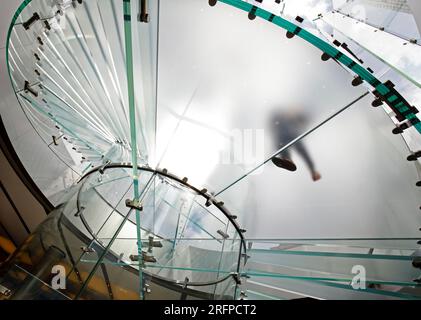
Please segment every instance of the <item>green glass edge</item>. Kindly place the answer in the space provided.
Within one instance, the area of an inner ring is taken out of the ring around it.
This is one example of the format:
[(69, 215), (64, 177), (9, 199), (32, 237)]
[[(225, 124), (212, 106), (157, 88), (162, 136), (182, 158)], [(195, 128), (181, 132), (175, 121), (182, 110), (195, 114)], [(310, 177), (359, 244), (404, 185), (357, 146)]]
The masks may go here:
[[(338, 278), (306, 276), (298, 276), (283, 274), (263, 272), (256, 270), (249, 270), (243, 273), (251, 277), (262, 277), (279, 278), (299, 280), (310, 281), (322, 282), (326, 281), (341, 282), (347, 282), (351, 283), (353, 279), (349, 278)], [(388, 285), (404, 286), (415, 287), (420, 287), (420, 285), (414, 282), (396, 281), (390, 280), (386, 280), (366, 279), (368, 283)]]
[[(131, 0), (123, 0), (124, 27), (125, 43), (126, 65), (126, 70), (128, 90), (129, 111), (131, 140), (132, 156), (133, 178), (134, 200), (139, 202), (139, 190), (138, 171), (137, 150), (136, 127), (136, 112), (134, 94), (134, 86), (133, 63), (131, 20)], [(140, 211), (135, 208), (137, 242), (138, 263), (139, 277), (139, 294), (141, 301), (144, 297), (143, 292), (142, 258), (142, 250), (140, 225)]]

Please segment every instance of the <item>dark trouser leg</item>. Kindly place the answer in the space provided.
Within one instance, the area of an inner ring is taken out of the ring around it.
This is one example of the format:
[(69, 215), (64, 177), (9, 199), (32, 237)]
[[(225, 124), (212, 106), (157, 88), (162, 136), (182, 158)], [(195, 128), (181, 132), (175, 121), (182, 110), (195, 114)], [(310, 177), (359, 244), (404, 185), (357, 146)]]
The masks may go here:
[(313, 171), (314, 173), (315, 169), (314, 164), (306, 148), (302, 142), (299, 141), (294, 145), (296, 150), (301, 156), (312, 173)]
[(282, 159), (287, 159), (291, 160), (291, 156), (289, 150), (290, 149), (287, 149), (283, 151), (278, 154), (277, 157), (284, 158)]

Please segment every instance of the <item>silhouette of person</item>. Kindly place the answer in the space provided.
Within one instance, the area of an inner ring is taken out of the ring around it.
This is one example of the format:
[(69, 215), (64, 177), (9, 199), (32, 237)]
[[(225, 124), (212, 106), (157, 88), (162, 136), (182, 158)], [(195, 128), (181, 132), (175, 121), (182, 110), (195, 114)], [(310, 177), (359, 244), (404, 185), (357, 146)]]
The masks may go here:
[[(271, 114), (271, 129), (276, 144), (276, 148), (278, 149), (295, 139), (301, 134), (307, 122), (307, 118), (305, 114), (296, 110), (289, 110), (286, 112), (282, 112), (278, 111)], [(317, 181), (321, 179), (321, 175), (316, 169), (313, 161), (302, 141), (297, 141), (295, 144), (274, 156), (271, 160), (277, 167), (292, 171), (296, 171), (297, 169), (296, 165), (293, 161), (290, 154), (291, 149), (295, 150), (304, 160), (311, 174), (313, 181)]]

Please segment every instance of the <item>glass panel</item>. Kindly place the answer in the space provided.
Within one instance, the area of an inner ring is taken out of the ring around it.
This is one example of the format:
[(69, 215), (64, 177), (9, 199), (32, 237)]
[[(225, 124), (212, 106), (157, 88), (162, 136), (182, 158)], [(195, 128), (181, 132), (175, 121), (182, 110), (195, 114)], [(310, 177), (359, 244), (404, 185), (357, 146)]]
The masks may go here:
[(348, 15), (357, 20), (378, 28), (383, 28), (387, 32), (408, 39), (416, 39), (420, 40), (420, 35), (410, 6), (406, 0), (389, 2), (383, 2), (364, 0), (358, 0), (351, 3), (346, 3), (338, 8), (338, 12), (345, 15)]
[(412, 280), (417, 277), (417, 272), (411, 265), (411, 259), (407, 256), (386, 255), (354, 254), (338, 252), (314, 252), (306, 251), (304, 247), (302, 251), (292, 249), (286, 250), (252, 250), (249, 254), (252, 256), (247, 265), (249, 269), (246, 274), (253, 275), (266, 273), (282, 277), (295, 276), (299, 279), (300, 278), (312, 277), (319, 280), (327, 280), (346, 281), (351, 282), (355, 275), (352, 272), (354, 266), (364, 266), (366, 271), (367, 281), (378, 281), (382, 284), (414, 286), (416, 285)]
[[(281, 235), (285, 238), (364, 238), (368, 235), (379, 238), (390, 238), (402, 236), (417, 237), (416, 230), (410, 226), (419, 224), (418, 218), (420, 191), (412, 186), (417, 179), (417, 169), (403, 160), (401, 155), (407, 152), (400, 137), (391, 135), (387, 124), (390, 120), (386, 114), (378, 112), (367, 105), (368, 101), (364, 99), (302, 140), (298, 145), (293, 145), (281, 156), (293, 160), (298, 168), (296, 172), (290, 172), (276, 166), (270, 161), (257, 171), (247, 176), (219, 195), (233, 212), (238, 212), (240, 216), (240, 224), (247, 230), (247, 237), (268, 239), (277, 238)], [(312, 158), (314, 166), (308, 166), (303, 155), (303, 148), (307, 149)], [(316, 181), (315, 173), (320, 173), (321, 179)], [(399, 211), (399, 219), (395, 218)]]
[(393, 289), (385, 288), (391, 291), (385, 291), (382, 287), (361, 289), (355, 290), (348, 284), (325, 281), (305, 281), (293, 279), (288, 279), (272, 277), (261, 277), (258, 276), (249, 278), (248, 282), (255, 284), (259, 284), (254, 291), (269, 287), (272, 288), (272, 295), (282, 299), (301, 298), (308, 297), (316, 299), (324, 299), (347, 300), (359, 299), (366, 300), (385, 300), (408, 299), (413, 299), (418, 300), (420, 296), (397, 291), (396, 293)]
[[(281, 39), (279, 28), (259, 18), (250, 23), (245, 15), (239, 14), (235, 8), (222, 4), (215, 9), (202, 2), (184, 0), (176, 3), (172, 1), (161, 1), (160, 49), (160, 79), (157, 141), (159, 166), (188, 177), (194, 185), (207, 187), (211, 191), (218, 191), (284, 145), (311, 128), (363, 92), (363, 88), (354, 88), (350, 85), (351, 77), (334, 63), (324, 63), (320, 58), (321, 52), (298, 39)], [(275, 125), (282, 126), (278, 118), (283, 116), (296, 124), (282, 139), (272, 132)], [(183, 41), (175, 44), (174, 34), (183, 34)], [(244, 37), (238, 35), (238, 29), (248, 36)], [(183, 14), (173, 14), (184, 7)], [(294, 80), (292, 74), (300, 77)]]
[(279, 245), (302, 245), (326, 247), (328, 248), (341, 247), (341, 250), (346, 250), (348, 247), (351, 251), (354, 248), (361, 250), (371, 249), (382, 252), (397, 250), (406, 251), (412, 251), (416, 250), (418, 246), (417, 244), (418, 238), (414, 237), (415, 238), (344, 238), (323, 238), (313, 239), (309, 238), (271, 239), (247, 239), (249, 249), (253, 248), (256, 249), (270, 249)]

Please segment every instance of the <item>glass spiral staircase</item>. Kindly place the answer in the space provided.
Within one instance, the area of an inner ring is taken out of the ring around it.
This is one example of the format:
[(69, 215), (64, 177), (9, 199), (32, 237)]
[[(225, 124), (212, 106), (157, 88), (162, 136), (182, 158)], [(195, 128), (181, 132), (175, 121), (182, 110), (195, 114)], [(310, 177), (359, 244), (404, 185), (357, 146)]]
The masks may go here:
[[(7, 67), (18, 102), (40, 143), (25, 144), (11, 138), (17, 154), (38, 187), (56, 209), (3, 268), (0, 284), (9, 290), (7, 299), (291, 299), (306, 297), (318, 299), (420, 299), (419, 245), (420, 167), (421, 126), (414, 105), (420, 105), (420, 83), (415, 74), (419, 64), (413, 58), (419, 51), (418, 33), (396, 30), (393, 20), (411, 15), (405, 0), (401, 6), (383, 8), (383, 21), (370, 10), (364, 20), (366, 26), (380, 30), (369, 35), (359, 31), (372, 40), (390, 45), (389, 36), (405, 42), (405, 49), (394, 49), (408, 63), (399, 65), (345, 32), (349, 18), (362, 25), (349, 3), (334, 11), (327, 1), (310, 8), (311, 0), (299, 5), (294, 1), (189, 0), (25, 0), (16, 13), (9, 30), (7, 45)], [(279, 145), (273, 129), (273, 113), (304, 118), (288, 140)], [(299, 169), (295, 172), (278, 169), (270, 160), (279, 153), (290, 151)], [(306, 146), (322, 179), (313, 182), (296, 146)], [(51, 267), (58, 265), (66, 267), (66, 288), (54, 289), (51, 285)], [(366, 276), (366, 287), (354, 289), (354, 266), (363, 266)], [(360, 8), (370, 8), (370, 1), (354, 1)], [(16, 125), (10, 120), (8, 131)]]

